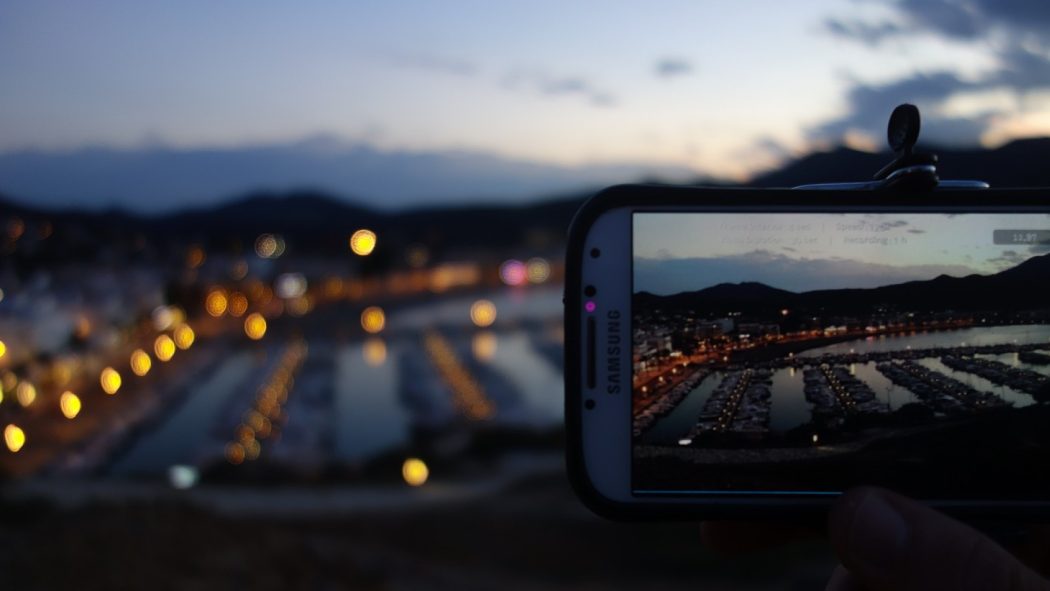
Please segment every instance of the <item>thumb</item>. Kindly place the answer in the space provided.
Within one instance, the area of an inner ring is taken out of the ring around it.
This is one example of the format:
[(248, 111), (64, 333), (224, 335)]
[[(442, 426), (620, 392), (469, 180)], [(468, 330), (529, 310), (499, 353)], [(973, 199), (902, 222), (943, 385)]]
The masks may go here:
[(833, 506), (829, 521), (830, 539), (842, 564), (864, 588), (874, 591), (894, 589), (903, 591), (937, 589), (971, 590), (1050, 591), (1050, 584), (1021, 563), (1000, 546), (976, 530), (916, 502), (882, 489), (860, 488), (849, 492)]

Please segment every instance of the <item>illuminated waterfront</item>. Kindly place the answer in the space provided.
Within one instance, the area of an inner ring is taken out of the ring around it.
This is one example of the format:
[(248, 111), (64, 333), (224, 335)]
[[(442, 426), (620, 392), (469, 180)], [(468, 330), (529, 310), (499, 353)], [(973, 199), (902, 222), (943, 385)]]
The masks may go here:
[[(1044, 350), (1050, 350), (1050, 325), (1024, 325), (1015, 326), (970, 328), (961, 330), (866, 338), (838, 343), (800, 352), (794, 361), (799, 367), (776, 369), (771, 376), (772, 396), (770, 407), (769, 429), (771, 433), (783, 433), (811, 422), (813, 407), (804, 395), (803, 367), (822, 363), (825, 359), (878, 353), (908, 356), (915, 350), (953, 347), (1003, 345), (1046, 345)], [(656, 421), (645, 434), (643, 440), (653, 444), (674, 445), (687, 435), (696, 422), (702, 407), (724, 374), (716, 372), (710, 375), (694, 389), (666, 416)], [(894, 384), (878, 371), (874, 361), (845, 362), (845, 366), (852, 375), (870, 387), (878, 400), (892, 410), (921, 400), (906, 387)], [(934, 357), (919, 357), (918, 362), (928, 368), (962, 382), (980, 391), (992, 393), (1019, 409), (1035, 402), (1032, 396), (1003, 384), (998, 384), (968, 372), (953, 370)], [(1034, 371), (1050, 376), (1048, 368), (1019, 361), (1017, 352), (981, 356), (1001, 361), (1016, 368)]]

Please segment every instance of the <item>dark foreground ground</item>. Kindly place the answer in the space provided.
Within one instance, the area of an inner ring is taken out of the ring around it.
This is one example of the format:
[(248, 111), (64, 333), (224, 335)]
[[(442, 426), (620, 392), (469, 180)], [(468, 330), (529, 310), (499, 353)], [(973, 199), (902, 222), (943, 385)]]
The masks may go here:
[(562, 475), (538, 476), (482, 498), (427, 507), (290, 518), (280, 516), (230, 516), (179, 501), (119, 503), (101, 501), (64, 511), (45, 501), (8, 501), (0, 507), (0, 589), (168, 589), (189, 590), (234, 589), (273, 590), (314, 589), (624, 589), (785, 590), (822, 589), (835, 561), (825, 542), (815, 539), (744, 557), (721, 557), (701, 547), (696, 524), (616, 524), (593, 516), (577, 502)]

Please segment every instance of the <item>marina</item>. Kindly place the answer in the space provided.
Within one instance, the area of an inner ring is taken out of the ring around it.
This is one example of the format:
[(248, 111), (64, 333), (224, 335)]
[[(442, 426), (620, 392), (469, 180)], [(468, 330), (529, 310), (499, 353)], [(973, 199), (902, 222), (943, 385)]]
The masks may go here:
[[(1050, 349), (1050, 327), (1039, 325), (968, 329), (890, 338), (849, 341), (781, 358), (694, 369), (690, 375), (658, 397), (635, 418), (634, 435), (646, 443), (658, 445), (697, 446), (703, 436), (729, 437), (741, 443), (775, 438), (807, 424), (820, 429), (838, 429), (849, 416), (889, 417), (908, 403), (926, 407), (933, 417), (963, 417), (1009, 407), (1021, 408), (1042, 399), (1050, 381), (1046, 366), (1040, 363)], [(887, 340), (900, 348), (885, 347)], [(1011, 365), (998, 360), (1010, 358)]]

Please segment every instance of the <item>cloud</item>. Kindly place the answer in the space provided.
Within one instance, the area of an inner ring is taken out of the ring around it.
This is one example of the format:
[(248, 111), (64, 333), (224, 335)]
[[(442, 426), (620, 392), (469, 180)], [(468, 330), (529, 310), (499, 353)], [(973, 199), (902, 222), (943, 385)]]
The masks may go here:
[(696, 257), (692, 258), (662, 259), (637, 258), (634, 263), (635, 290), (664, 295), (701, 289), (725, 282), (736, 283), (748, 281), (756, 281), (778, 288), (800, 293), (813, 290), (847, 288), (869, 288), (917, 280), (927, 280), (943, 274), (959, 277), (977, 272), (966, 265), (908, 265), (898, 266), (866, 262), (838, 257), (820, 258), (800, 258), (763, 250), (757, 250), (748, 253), (715, 258)]
[(889, 39), (907, 40), (927, 35), (984, 48), (993, 53), (999, 66), (972, 79), (964, 79), (956, 72), (949, 70), (914, 74), (894, 81), (877, 84), (854, 81), (847, 95), (848, 110), (845, 115), (807, 130), (809, 138), (824, 141), (840, 141), (848, 133), (860, 133), (873, 138), (883, 137), (887, 118), (893, 107), (902, 102), (916, 103), (923, 112), (923, 139), (934, 144), (977, 145), (996, 117), (1014, 115), (1001, 105), (964, 116), (951, 116), (938, 113), (948, 100), (963, 93), (1003, 91), (1019, 96), (1035, 89), (1050, 89), (1050, 3), (1019, 0), (885, 0), (881, 3), (891, 9), (891, 17), (875, 21), (829, 18), (823, 24), (829, 34), (873, 47)]
[(513, 71), (503, 79), (503, 87), (513, 90), (521, 90), (537, 93), (548, 96), (574, 96), (583, 98), (593, 105), (604, 107), (616, 105), (616, 97), (610, 92), (598, 87), (588, 79), (582, 76), (552, 76), (543, 72), (531, 71)]
[(844, 20), (829, 18), (824, 21), (824, 28), (834, 36), (857, 41), (869, 46), (876, 46), (886, 39), (900, 35), (903, 31), (902, 26), (893, 22), (885, 21), (877, 23), (869, 23), (857, 20)]
[(662, 78), (668, 79), (677, 77), (687, 75), (693, 72), (693, 66), (689, 61), (679, 58), (663, 58), (655, 63), (655, 71), (656, 75)]
[(985, 262), (1001, 270), (1011, 268), (1023, 262), (1029, 258), (1013, 250), (1005, 250), (996, 257), (990, 258)]
[(807, 135), (812, 139), (824, 141), (838, 141), (850, 132), (860, 132), (882, 141), (889, 115), (896, 106), (903, 102), (915, 103), (923, 113), (922, 124), (922, 139), (927, 142), (957, 145), (977, 145), (993, 113), (986, 113), (968, 117), (956, 117), (936, 115), (936, 108), (955, 93), (980, 88), (980, 85), (962, 79), (953, 72), (941, 71), (930, 74), (916, 74), (910, 77), (883, 84), (855, 83), (847, 94), (848, 111), (844, 116), (824, 123), (809, 130)]

